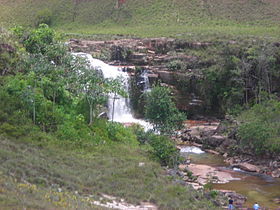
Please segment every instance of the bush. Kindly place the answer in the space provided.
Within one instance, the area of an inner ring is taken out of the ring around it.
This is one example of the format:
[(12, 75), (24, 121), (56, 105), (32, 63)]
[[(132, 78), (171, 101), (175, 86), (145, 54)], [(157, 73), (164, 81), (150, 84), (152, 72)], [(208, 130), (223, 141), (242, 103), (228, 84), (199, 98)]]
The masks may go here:
[(149, 142), (149, 140), (151, 136), (152, 135), (153, 135), (152, 131), (150, 131), (150, 130), (146, 132), (143, 128), (143, 127), (137, 124), (134, 124), (134, 125), (130, 127), (130, 128), (135, 135), (136, 135), (137, 139), (141, 145), (143, 145)]
[(174, 61), (170, 61), (167, 65), (167, 68), (172, 71), (183, 70), (187, 69), (186, 68), (186, 65), (183, 61), (179, 60), (172, 60)]
[(140, 143), (140, 145), (148, 145), (150, 146), (152, 150), (149, 150), (153, 157), (157, 159), (162, 165), (173, 167), (177, 166), (180, 161), (181, 161), (181, 157), (180, 154), (177, 149), (174, 142), (168, 137), (154, 134), (152, 131), (145, 132), (143, 128), (139, 125), (135, 125), (130, 128), (137, 137), (137, 139)]
[(38, 28), (31, 31), (28, 37), (24, 42), (24, 45), (27, 51), (31, 53), (40, 53), (45, 54), (46, 52), (46, 47), (54, 42), (55, 33), (48, 25), (44, 24), (40, 24)]
[(243, 112), (238, 116), (238, 120), (242, 122), (238, 127), (238, 135), (241, 140), (241, 144), (249, 146), (255, 153), (260, 154), (270, 153), (273, 157), (280, 153), (280, 121), (279, 123), (280, 115), (280, 102), (276, 100), (269, 100), (260, 104), (256, 104), (251, 108)]
[(180, 161), (180, 155), (173, 142), (168, 137), (164, 136), (157, 135), (151, 134), (148, 143), (152, 146), (153, 150), (153, 155), (159, 160), (162, 165), (166, 165), (171, 167), (175, 167)]
[(127, 143), (135, 145), (139, 144), (138, 143), (136, 135), (132, 132), (132, 130), (125, 127), (122, 124), (114, 122), (107, 122), (107, 128), (106, 128), (108, 133), (108, 137), (113, 141)]

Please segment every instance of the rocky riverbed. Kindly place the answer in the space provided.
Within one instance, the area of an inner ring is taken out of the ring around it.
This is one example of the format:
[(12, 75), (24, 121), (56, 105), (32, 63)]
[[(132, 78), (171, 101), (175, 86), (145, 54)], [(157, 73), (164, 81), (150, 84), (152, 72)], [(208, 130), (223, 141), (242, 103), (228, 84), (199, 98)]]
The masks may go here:
[[(219, 129), (219, 122), (217, 121), (212, 122), (202, 121), (187, 121), (187, 128), (179, 135), (181, 139), (177, 139), (178, 148), (186, 158), (185, 164), (180, 166), (179, 168), (183, 175), (185, 181), (196, 189), (199, 189), (210, 183), (213, 188), (219, 190), (219, 192), (227, 197), (230, 196), (234, 198), (236, 206), (240, 208), (245, 207), (251, 207), (253, 202), (257, 201), (268, 209), (277, 209), (280, 207), (279, 203), (280, 191), (280, 179), (272, 177), (273, 174), (267, 173), (267, 171), (275, 171), (275, 165), (262, 165), (261, 160), (256, 162), (257, 164), (253, 163), (254, 158), (243, 155), (230, 156), (226, 151), (227, 147), (224, 145), (231, 144), (225, 142), (229, 141), (229, 142), (233, 141), (224, 136), (219, 135), (216, 131)], [(205, 146), (205, 142), (212, 142), (206, 146)], [(275, 164), (275, 161), (267, 160)], [(205, 140), (207, 134), (209, 139)]]
[(280, 157), (274, 159), (261, 157), (259, 158), (255, 156), (248, 151), (241, 151), (236, 147), (237, 141), (233, 136), (234, 134), (223, 135), (223, 127), (219, 121), (197, 121), (189, 120), (185, 123), (186, 127), (177, 138), (177, 144), (187, 143), (191, 143), (199, 147), (201, 147), (206, 151), (210, 153), (222, 155), (225, 159), (226, 163), (233, 167), (242, 169), (242, 170), (250, 172), (255, 172), (268, 175), (276, 178), (280, 178)]

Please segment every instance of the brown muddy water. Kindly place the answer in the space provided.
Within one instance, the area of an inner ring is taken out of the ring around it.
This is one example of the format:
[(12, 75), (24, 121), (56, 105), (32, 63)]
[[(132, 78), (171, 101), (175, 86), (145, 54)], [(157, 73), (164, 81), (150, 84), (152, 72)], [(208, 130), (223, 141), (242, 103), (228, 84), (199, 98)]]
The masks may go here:
[(187, 146), (180, 150), (182, 155), (191, 159), (191, 163), (198, 164), (202, 164), (211, 166), (216, 167), (222, 170), (230, 173), (237, 180), (233, 180), (225, 184), (214, 184), (214, 189), (227, 190), (231, 190), (243, 195), (247, 197), (247, 201), (244, 205), (244, 207), (253, 207), (254, 202), (258, 202), (261, 207), (266, 207), (264, 208), (274, 210), (280, 208), (280, 204), (276, 204), (273, 200), (279, 198), (280, 198), (280, 179), (272, 178), (272, 177), (255, 173), (246, 172), (236, 168), (232, 168), (224, 162), (224, 158), (221, 156), (203, 152), (199, 148), (191, 146)]

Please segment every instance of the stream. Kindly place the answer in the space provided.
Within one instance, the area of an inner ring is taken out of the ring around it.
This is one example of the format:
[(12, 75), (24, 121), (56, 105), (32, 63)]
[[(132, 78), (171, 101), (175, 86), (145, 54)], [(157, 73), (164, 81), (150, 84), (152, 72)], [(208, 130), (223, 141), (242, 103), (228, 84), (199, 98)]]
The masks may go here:
[[(280, 208), (280, 205), (275, 203), (274, 199), (280, 198), (280, 179), (275, 179), (271, 177), (255, 173), (251, 173), (232, 168), (224, 162), (224, 158), (220, 155), (216, 155), (204, 152), (199, 147), (191, 146), (185, 146), (181, 148), (181, 154), (186, 157), (190, 158), (192, 164), (199, 164), (209, 166), (216, 168), (220, 171), (230, 174), (232, 178), (229, 182), (222, 184), (214, 184), (214, 189), (221, 190), (229, 190), (234, 191), (247, 197), (247, 200), (243, 207), (251, 207), (256, 200), (261, 206), (271, 209)], [(123, 123), (137, 123), (142, 125), (146, 130), (152, 127), (151, 125), (143, 120), (134, 118), (129, 105), (129, 98), (118, 96), (118, 98), (115, 102), (115, 110), (112, 114), (112, 105), (113, 101), (111, 96), (109, 99), (108, 104), (108, 116), (110, 120)], [(94, 59), (90, 54), (82, 53), (75, 53), (75, 55), (83, 57), (87, 59), (93, 69), (97, 69), (101, 70), (105, 78), (113, 78), (122, 77), (125, 81), (125, 90), (128, 91), (128, 85), (129, 75), (121, 69), (117, 67), (109, 65), (97, 59)], [(149, 87), (148, 84), (144, 86), (148, 91)]]
[(237, 168), (232, 168), (224, 162), (224, 158), (220, 155), (216, 155), (204, 152), (200, 148), (193, 146), (185, 146), (181, 148), (181, 154), (185, 157), (190, 158), (192, 164), (201, 164), (211, 166), (223, 171), (230, 173), (234, 180), (230, 180), (228, 183), (220, 184), (213, 184), (214, 189), (221, 190), (230, 190), (243, 195), (247, 197), (247, 200), (243, 207), (253, 207), (254, 202), (258, 202), (261, 207), (265, 207), (271, 209), (275, 209), (280, 208), (280, 205), (275, 203), (273, 200), (279, 198), (280, 198), (280, 178), (276, 179), (269, 176), (256, 173), (248, 172), (243, 171)]

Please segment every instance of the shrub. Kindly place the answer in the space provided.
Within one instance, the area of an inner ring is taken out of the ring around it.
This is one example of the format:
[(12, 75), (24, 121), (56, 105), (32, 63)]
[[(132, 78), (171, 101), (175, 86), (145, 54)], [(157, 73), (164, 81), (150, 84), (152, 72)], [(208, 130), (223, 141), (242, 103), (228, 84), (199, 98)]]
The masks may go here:
[(48, 25), (44, 24), (40, 24), (38, 28), (31, 31), (28, 37), (24, 42), (24, 45), (27, 51), (31, 53), (40, 53), (45, 54), (46, 52), (46, 47), (54, 42), (55, 33)]
[(134, 144), (134, 145), (138, 144), (136, 135), (134, 134), (133, 134), (132, 130), (125, 128), (122, 124), (114, 122), (107, 122), (107, 129), (109, 138), (113, 141), (127, 143)]
[(153, 150), (153, 155), (160, 161), (162, 165), (166, 165), (172, 167), (176, 166), (180, 161), (180, 155), (174, 144), (168, 137), (159, 135), (151, 134), (148, 143), (152, 146)]
[(183, 70), (187, 69), (186, 68), (186, 65), (183, 61), (179, 60), (174, 60), (170, 61), (167, 65), (167, 68), (172, 71)]
[(272, 156), (280, 153), (280, 124), (279, 120), (280, 116), (280, 102), (276, 100), (269, 100), (255, 105), (247, 110), (242, 112), (238, 117), (238, 120), (242, 122), (238, 127), (238, 135), (241, 140), (241, 144), (250, 146), (251, 149), (258, 154), (271, 153)]

